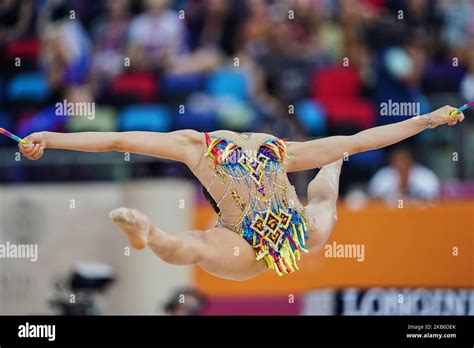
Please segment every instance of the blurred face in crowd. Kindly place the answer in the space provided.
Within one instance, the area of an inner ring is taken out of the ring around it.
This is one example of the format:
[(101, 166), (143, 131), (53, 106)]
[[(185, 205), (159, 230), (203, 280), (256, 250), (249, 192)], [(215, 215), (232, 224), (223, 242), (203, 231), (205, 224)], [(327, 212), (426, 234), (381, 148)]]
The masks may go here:
[(470, 47), (472, 47), (473, 49), (467, 51), (467, 63), (468, 69), (470, 72), (470, 73), (474, 74), (474, 72), (474, 34), (470, 40), (469, 48)]
[(272, 30), (269, 31), (268, 36), (268, 41), (269, 47), (273, 52), (278, 53), (282, 53), (287, 51), (289, 40), (289, 28), (287, 23), (283, 21), (274, 20), (272, 24)]
[(419, 32), (415, 32), (412, 38), (406, 47), (406, 51), (410, 57), (413, 64), (413, 69), (411, 74), (407, 77), (406, 82), (410, 84), (418, 84), (421, 80), (422, 76), (426, 62), (426, 47), (424, 47), (423, 42), (422, 34)]
[(171, 1), (167, 0), (145, 0), (144, 4), (147, 11), (153, 15), (159, 15), (165, 11), (169, 6)]
[(412, 0), (408, 2), (409, 10), (417, 16), (423, 16), (428, 10), (428, 2), (425, 0)]
[(251, 13), (254, 15), (262, 14), (266, 13), (267, 9), (267, 8), (264, 1), (258, 0), (249, 0), (247, 3), (248, 8), (250, 13)]
[(363, 13), (363, 9), (361, 5), (360, 1), (344, 0), (340, 2), (340, 10), (339, 15), (342, 23), (348, 25), (351, 23), (359, 22), (361, 18)]
[(207, 2), (208, 10), (210, 13), (219, 14), (225, 13), (228, 7), (229, 3), (228, 1), (216, 0), (208, 0)]
[(110, 17), (114, 18), (118, 18), (122, 17), (128, 13), (129, 5), (129, 0), (108, 0), (106, 4), (106, 10)]
[(406, 150), (397, 150), (392, 153), (390, 157), (390, 166), (396, 170), (403, 176), (408, 175), (409, 172), (414, 163), (414, 161), (412, 155)]

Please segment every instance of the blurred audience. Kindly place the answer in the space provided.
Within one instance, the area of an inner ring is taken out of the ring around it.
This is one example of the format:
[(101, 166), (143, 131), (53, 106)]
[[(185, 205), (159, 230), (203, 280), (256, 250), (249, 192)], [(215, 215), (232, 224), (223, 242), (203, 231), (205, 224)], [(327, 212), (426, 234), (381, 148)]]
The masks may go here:
[(145, 11), (133, 19), (130, 25), (129, 32), (129, 41), (128, 54), (132, 62), (135, 69), (153, 69), (166, 67), (175, 59), (180, 55), (185, 53), (189, 50), (186, 41), (186, 31), (185, 22), (179, 19), (176, 13), (169, 8), (170, 1), (166, 0), (144, 0)]
[[(51, 109), (55, 103), (64, 99), (104, 104), (108, 111), (96, 119), (102, 130), (128, 130), (133, 126), (128, 108), (145, 103), (164, 111), (151, 117), (140, 117), (140, 129), (167, 131), (187, 127), (203, 131), (218, 128), (233, 128), (238, 131), (263, 131), (294, 139), (352, 133), (371, 126), (401, 121), (414, 115), (402, 113), (381, 118), (380, 109), (384, 103), (415, 103), (423, 113), (442, 104), (461, 103), (474, 98), (474, 2), (469, 0), (338, 0), (108, 0), (101, 2), (90, 0), (5, 0), (0, 3), (0, 45), (2, 49), (0, 71), (0, 121), (15, 130), (30, 131), (38, 112)], [(364, 178), (382, 165), (383, 155), (364, 157), (358, 165), (349, 162), (348, 168), (353, 178)], [(426, 137), (418, 136), (412, 144), (413, 149), (423, 146)], [(183, 118), (180, 109), (189, 105), (193, 117)], [(435, 131), (431, 139), (441, 145), (446, 143)], [(427, 157), (436, 158), (435, 151), (442, 150), (434, 147), (427, 150)], [(53, 121), (43, 116), (46, 124), (57, 124)], [(196, 100), (207, 102), (196, 108)], [(147, 106), (136, 106), (145, 113)], [(74, 130), (73, 126), (66, 124), (64, 128)]]
[(26, 35), (32, 34), (34, 21), (34, 0), (26, 0), (22, 1), (12, 0), (5, 0), (0, 3), (0, 44), (21, 38)]
[(370, 195), (375, 198), (382, 199), (390, 204), (398, 204), (399, 200), (405, 200), (409, 202), (420, 200), (427, 201), (435, 200), (439, 197), (440, 189), (440, 183), (436, 175), (429, 169), (416, 162), (410, 150), (407, 148), (398, 147), (390, 153), (389, 160), (389, 166), (384, 167), (377, 171), (370, 181), (368, 186)]
[(472, 49), (468, 54), (468, 71), (464, 77), (461, 83), (461, 89), (462, 97), (467, 100), (474, 100), (474, 40), (473, 38), (471, 45)]
[(94, 65), (96, 72), (103, 74), (105, 78), (115, 75), (123, 71), (126, 65), (125, 57), (125, 53), (127, 46), (127, 39), (131, 15), (130, 0), (107, 0), (105, 6), (105, 14), (101, 17), (97, 19), (93, 25), (92, 32), (92, 36), (94, 44)]
[(90, 76), (90, 71), (92, 59), (92, 44), (88, 34), (83, 27), (80, 21), (73, 18), (74, 14), (65, 1), (50, 2), (50, 6), (46, 6), (40, 14), (41, 19), (39, 25), (42, 44), (41, 66), (47, 77), (51, 87), (54, 90), (65, 90), (86, 84)]

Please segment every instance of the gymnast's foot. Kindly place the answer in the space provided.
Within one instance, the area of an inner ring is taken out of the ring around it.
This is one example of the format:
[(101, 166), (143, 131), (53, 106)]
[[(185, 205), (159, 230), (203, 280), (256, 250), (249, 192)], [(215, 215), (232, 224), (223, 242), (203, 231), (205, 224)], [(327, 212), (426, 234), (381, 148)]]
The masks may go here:
[(321, 168), (317, 176), (318, 180), (326, 186), (325, 192), (329, 199), (335, 202), (339, 193), (339, 177), (341, 174), (341, 168), (344, 161), (341, 159), (334, 162), (327, 164)]
[(127, 236), (132, 247), (139, 249), (143, 249), (148, 244), (148, 240), (152, 226), (152, 223), (147, 216), (135, 209), (119, 208), (110, 212), (109, 217)]
[(344, 161), (341, 159), (326, 165), (322, 167), (318, 175), (325, 176), (334, 177), (332, 178), (338, 181), (339, 180), (339, 176), (341, 172), (341, 168)]

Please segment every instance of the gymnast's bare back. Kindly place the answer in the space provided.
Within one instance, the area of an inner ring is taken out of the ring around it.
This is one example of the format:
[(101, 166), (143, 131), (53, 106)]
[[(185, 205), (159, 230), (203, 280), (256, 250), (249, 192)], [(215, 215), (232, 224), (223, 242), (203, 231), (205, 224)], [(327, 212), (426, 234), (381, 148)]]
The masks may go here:
[[(204, 231), (187, 231), (171, 233), (157, 227), (143, 214), (133, 209), (121, 208), (111, 212), (110, 217), (127, 235), (132, 246), (141, 249), (148, 245), (163, 261), (176, 265), (197, 264), (210, 273), (223, 278), (237, 280), (248, 279), (267, 269), (273, 269), (279, 276), (298, 270), (298, 261), (303, 254), (324, 244), (336, 222), (336, 206), (341, 159), (356, 153), (388, 146), (414, 135), (426, 129), (445, 124), (453, 125), (465, 118), (462, 113), (450, 115), (454, 107), (446, 106), (429, 114), (415, 117), (399, 123), (369, 129), (350, 136), (337, 136), (301, 142), (286, 141), (272, 135), (259, 133), (237, 133), (225, 130), (206, 133), (184, 130), (167, 133), (135, 132), (76, 133), (70, 134), (46, 132), (34, 133), (27, 137), (28, 145), (20, 145), (20, 152), (29, 159), (36, 160), (42, 156), (45, 149), (61, 149), (90, 152), (101, 152), (114, 151), (135, 153), (184, 162), (207, 190), (218, 215), (216, 226)], [(308, 187), (306, 207), (302, 205), (287, 177), (288, 172), (323, 167)]]

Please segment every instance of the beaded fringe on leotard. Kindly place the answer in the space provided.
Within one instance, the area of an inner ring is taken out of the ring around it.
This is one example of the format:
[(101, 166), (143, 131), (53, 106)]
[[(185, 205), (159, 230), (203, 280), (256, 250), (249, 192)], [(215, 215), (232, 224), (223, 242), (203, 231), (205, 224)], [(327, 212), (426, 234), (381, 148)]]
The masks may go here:
[[(305, 214), (290, 205), (286, 198), (286, 185), (283, 189), (285, 198), (281, 198), (276, 195), (271, 196), (265, 203), (266, 210), (253, 210), (248, 212), (245, 205), (233, 188), (230, 192), (235, 201), (241, 207), (243, 215), (239, 224), (226, 226), (237, 232), (255, 249), (257, 260), (263, 259), (269, 268), (275, 270), (279, 276), (298, 270), (297, 262), (301, 256), (301, 252), (308, 252), (305, 246), (305, 241), (309, 239)], [(269, 182), (277, 183), (276, 177), (282, 172), (282, 163), (287, 157), (286, 145), (283, 140), (275, 138), (268, 140), (261, 145), (254, 155), (248, 155), (237, 145), (226, 139), (212, 136), (206, 133), (207, 151), (206, 155), (212, 160), (213, 167), (226, 183), (226, 176), (244, 178), (249, 176), (252, 180), (243, 180), (250, 193), (260, 201), (264, 201), (259, 195), (265, 196), (265, 188), (262, 183), (263, 177), (267, 177)], [(274, 170), (266, 171), (266, 167)]]
[[(242, 225), (242, 232), (244, 239), (256, 249), (256, 258), (258, 260), (263, 258), (270, 269), (273, 269), (280, 275), (293, 272), (298, 269), (297, 263), (301, 256), (300, 251), (308, 252), (305, 246), (305, 241), (310, 238), (308, 237), (306, 224), (302, 216), (293, 209), (286, 210), (280, 209), (278, 217), (272, 209), (265, 213), (261, 216), (257, 215), (253, 221), (245, 221)], [(284, 224), (281, 222), (288, 218), (288, 223)], [(276, 227), (272, 231), (273, 220)], [(264, 226), (268, 227), (266, 229), (262, 228)]]

